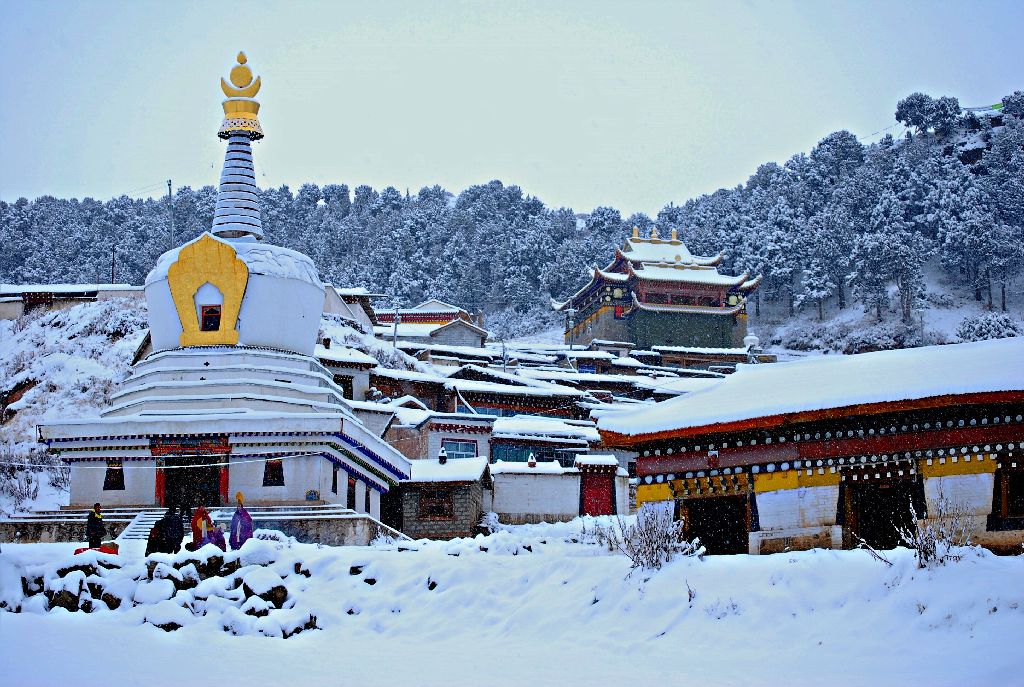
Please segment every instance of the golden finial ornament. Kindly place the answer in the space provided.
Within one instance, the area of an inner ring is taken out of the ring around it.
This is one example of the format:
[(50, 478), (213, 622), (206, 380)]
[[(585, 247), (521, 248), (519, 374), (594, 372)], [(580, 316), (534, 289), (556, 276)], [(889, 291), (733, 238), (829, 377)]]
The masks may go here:
[(254, 99), (261, 87), (261, 77), (253, 77), (252, 69), (247, 65), (247, 58), (244, 52), (239, 52), (236, 59), (237, 63), (230, 69), (229, 80), (221, 79), (221, 88), (227, 99), (222, 103), (225, 116), (218, 133), (219, 138), (228, 139), (233, 135), (246, 135), (252, 140), (260, 139), (264, 135), (257, 117), (260, 104)]

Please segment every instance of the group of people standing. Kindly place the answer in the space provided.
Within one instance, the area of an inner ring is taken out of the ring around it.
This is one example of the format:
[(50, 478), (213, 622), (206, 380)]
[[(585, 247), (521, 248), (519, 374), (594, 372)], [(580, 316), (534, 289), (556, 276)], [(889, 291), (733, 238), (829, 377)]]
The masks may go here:
[[(219, 524), (215, 523), (204, 506), (200, 505), (192, 514), (187, 507), (181, 509), (180, 515), (174, 505), (167, 509), (167, 513), (152, 527), (147, 545), (146, 556), (153, 552), (174, 553), (180, 551), (184, 535), (184, 521), (189, 521), (193, 541), (185, 545), (185, 549), (194, 551), (207, 544), (212, 544), (225, 551), (228, 543)], [(244, 506), (244, 494), (240, 491), (236, 493), (237, 505), (231, 521), (229, 542), (232, 549), (239, 549), (253, 534), (253, 520)]]
[[(187, 506), (180, 509), (173, 505), (169, 507), (163, 517), (154, 524), (148, 537), (146, 555), (156, 552), (167, 553), (180, 552), (185, 534), (184, 521), (190, 522), (192, 541), (184, 547), (193, 551), (207, 544), (213, 544), (226, 552), (228, 543), (232, 549), (239, 549), (253, 534), (253, 520), (244, 506), (244, 494), (240, 491), (236, 493), (237, 505), (231, 521), (229, 543), (225, 541), (225, 536), (219, 524), (214, 523), (208, 511), (200, 504), (193, 514)], [(101, 505), (97, 502), (87, 518), (86, 533), (90, 548), (99, 548), (106, 533)]]

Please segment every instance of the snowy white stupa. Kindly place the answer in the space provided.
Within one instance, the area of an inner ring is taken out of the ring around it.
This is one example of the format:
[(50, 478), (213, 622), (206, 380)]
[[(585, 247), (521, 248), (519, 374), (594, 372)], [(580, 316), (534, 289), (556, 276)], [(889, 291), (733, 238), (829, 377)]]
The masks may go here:
[[(381, 496), (410, 474), (409, 461), (355, 418), (331, 374), (313, 357), (324, 301), (324, 286), (311, 259), (300, 252), (264, 243), (250, 141), (263, 138), (255, 97), (261, 86), (241, 52), (227, 82), (222, 79), (225, 117), (218, 135), (228, 141), (213, 226), (199, 237), (162, 255), (145, 282), (153, 352), (136, 366), (101, 417), (41, 425), (38, 436), (72, 465), (72, 504), (144, 505), (225, 504), (236, 491), (244, 491), (249, 503), (341, 502), (379, 518)], [(94, 469), (107, 460), (107, 470)]]
[[(145, 281), (153, 347), (156, 352), (201, 343), (234, 344), (265, 347), (312, 355), (324, 302), (324, 287), (311, 259), (300, 252), (264, 243), (251, 145), (251, 141), (264, 137), (257, 116), (260, 104), (253, 99), (262, 85), (259, 77), (254, 78), (243, 52), (230, 74), (231, 84), (222, 79), (220, 84), (227, 97), (223, 104), (225, 116), (218, 135), (228, 141), (212, 228), (193, 241), (163, 254)], [(186, 310), (195, 308), (194, 322)], [(175, 277), (181, 286), (174, 290)]]

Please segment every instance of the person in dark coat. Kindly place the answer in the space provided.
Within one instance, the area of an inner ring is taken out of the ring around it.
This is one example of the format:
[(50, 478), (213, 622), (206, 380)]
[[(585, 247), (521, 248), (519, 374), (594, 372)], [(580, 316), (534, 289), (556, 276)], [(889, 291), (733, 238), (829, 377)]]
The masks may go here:
[(163, 520), (167, 521), (164, 530), (164, 537), (166, 544), (166, 553), (178, 553), (181, 548), (182, 541), (184, 537), (184, 528), (181, 517), (177, 512), (177, 508), (172, 506), (165, 515)]
[(106, 533), (106, 529), (103, 520), (100, 503), (95, 503), (93, 509), (88, 516), (86, 526), (86, 535), (90, 548), (99, 548)]
[(145, 555), (148, 556), (153, 553), (160, 552), (165, 552), (166, 546), (166, 522), (163, 518), (155, 523), (151, 529), (148, 537)]

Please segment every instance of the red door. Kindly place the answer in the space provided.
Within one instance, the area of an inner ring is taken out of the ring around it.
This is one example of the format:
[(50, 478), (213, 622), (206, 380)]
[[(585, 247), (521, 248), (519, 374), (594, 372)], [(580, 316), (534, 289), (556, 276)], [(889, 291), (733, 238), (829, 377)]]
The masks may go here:
[(583, 500), (583, 514), (588, 514), (593, 516), (602, 515), (611, 515), (615, 513), (614, 500), (614, 474), (601, 474), (583, 473), (582, 478)]

